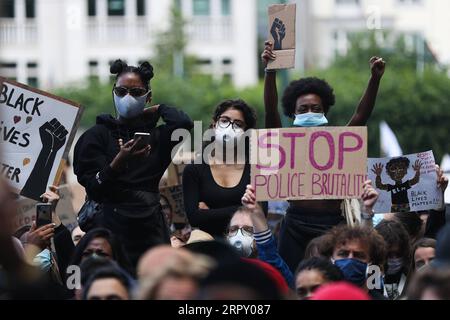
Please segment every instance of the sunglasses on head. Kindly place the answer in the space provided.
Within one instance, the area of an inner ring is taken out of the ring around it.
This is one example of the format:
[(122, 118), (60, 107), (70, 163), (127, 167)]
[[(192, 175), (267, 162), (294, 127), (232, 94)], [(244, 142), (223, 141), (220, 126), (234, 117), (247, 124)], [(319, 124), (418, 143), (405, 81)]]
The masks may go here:
[(114, 93), (119, 97), (123, 97), (128, 94), (129, 94), (134, 97), (140, 97), (152, 91), (141, 87), (138, 87), (128, 88), (120, 86), (117, 86), (113, 88)]

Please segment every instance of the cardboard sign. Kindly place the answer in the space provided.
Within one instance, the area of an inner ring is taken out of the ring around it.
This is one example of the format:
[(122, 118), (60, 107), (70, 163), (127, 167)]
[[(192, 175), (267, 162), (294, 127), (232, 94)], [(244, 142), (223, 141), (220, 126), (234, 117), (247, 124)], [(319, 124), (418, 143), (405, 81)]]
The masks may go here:
[[(173, 186), (165, 187), (160, 188), (161, 204), (163, 208), (163, 212), (170, 217), (169, 219), (173, 223), (185, 223), (187, 220), (186, 215), (184, 210), (183, 191), (182, 185)], [(167, 213), (164, 211), (167, 210)]]
[[(78, 225), (77, 221), (77, 217), (72, 204), (72, 194), (70, 189), (68, 185), (62, 185), (59, 187), (60, 199), (56, 208), (56, 213), (59, 217), (61, 221), (69, 230)], [(35, 220), (36, 216), (36, 207), (35, 207), (38, 202), (31, 199), (26, 198), (22, 198), (18, 200), (18, 209), (15, 221), (15, 230), (16, 230), (25, 225), (29, 225)]]
[(373, 185), (380, 194), (374, 208), (375, 213), (403, 212), (439, 209), (443, 206), (443, 197), (442, 190), (437, 187), (437, 175), (435, 169), (435, 162), (432, 151), (392, 158), (368, 158), (368, 177), (373, 181)]
[(257, 201), (274, 200), (319, 199), (333, 199), (356, 198), (360, 197), (366, 175), (367, 153), (367, 127), (322, 127), (308, 128), (292, 127), (294, 128), (254, 130), (252, 134), (251, 151), (251, 183), (255, 188)]
[(60, 180), (63, 166), (62, 158), (66, 158), (74, 138), (83, 110), (80, 105), (13, 81), (0, 77), (0, 112), (1, 116), (0, 137), (0, 146), (2, 150), (1, 172), (16, 192), (25, 197), (36, 200), (44, 193), (48, 185), (58, 185)]
[(275, 4), (277, 5), (272, 5), (268, 8), (269, 26), (269, 40), (274, 44), (274, 52), (276, 56), (275, 60), (269, 62), (267, 68), (270, 69), (280, 69), (293, 68), (295, 65), (295, 40), (296, 4)]

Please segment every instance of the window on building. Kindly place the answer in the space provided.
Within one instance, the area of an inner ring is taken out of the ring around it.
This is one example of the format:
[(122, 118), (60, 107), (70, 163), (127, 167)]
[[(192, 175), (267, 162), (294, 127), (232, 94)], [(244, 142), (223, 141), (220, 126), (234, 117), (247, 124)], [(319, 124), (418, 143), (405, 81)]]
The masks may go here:
[(221, 0), (221, 11), (223, 16), (227, 16), (231, 14), (231, 0)]
[(421, 5), (423, 2), (423, 0), (398, 0), (399, 3), (403, 5)]
[(91, 81), (95, 81), (99, 79), (98, 70), (98, 61), (94, 60), (91, 60), (88, 62), (89, 66), (89, 80)]
[(13, 18), (14, 18), (15, 14), (14, 5), (14, 0), (1, 0), (0, 3), (0, 17)]
[(96, 0), (87, 0), (88, 16), (96, 16)]
[(35, 0), (27, 0), (25, 1), (26, 17), (29, 18), (35, 18)]
[(121, 16), (125, 15), (125, 0), (108, 0), (108, 15), (111, 16)]
[(28, 62), (27, 65), (27, 84), (30, 86), (34, 87), (38, 87), (39, 86), (38, 75), (38, 69), (37, 71), (38, 66), (37, 62)]
[(3, 68), (1, 69), (6, 68), (4, 69), (9, 68), (16, 68), (17, 64), (13, 62), (9, 63), (11, 62), (1, 62), (0, 64), (0, 68)]
[(359, 4), (360, 1), (358, 0), (336, 0), (336, 3), (339, 5), (354, 5)]
[(0, 64), (0, 74), (4, 77), (12, 80), (16, 80), (17, 74), (17, 64), (13, 62), (5, 61), (1, 61)]
[(226, 58), (222, 60), (222, 63), (225, 65), (230, 65), (232, 62), (232, 60), (228, 58)]
[(136, 11), (138, 16), (145, 16), (146, 13), (145, 0), (136, 0)]
[(193, 0), (193, 14), (198, 16), (202, 16), (209, 15), (210, 13), (210, 1), (208, 0)]
[(212, 63), (211, 59), (197, 59), (196, 63), (199, 65), (210, 65)]

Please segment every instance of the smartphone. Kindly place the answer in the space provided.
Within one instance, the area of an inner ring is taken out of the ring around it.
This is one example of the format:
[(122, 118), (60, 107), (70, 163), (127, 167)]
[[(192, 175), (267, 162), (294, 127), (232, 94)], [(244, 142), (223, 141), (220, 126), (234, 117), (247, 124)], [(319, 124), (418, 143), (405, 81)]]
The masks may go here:
[(142, 132), (136, 132), (134, 135), (134, 140), (138, 140), (136, 139), (140, 138), (140, 140), (137, 145), (136, 148), (137, 150), (141, 149), (150, 144), (150, 133)]
[(52, 223), (52, 204), (46, 203), (37, 203), (36, 206), (36, 226), (39, 227)]

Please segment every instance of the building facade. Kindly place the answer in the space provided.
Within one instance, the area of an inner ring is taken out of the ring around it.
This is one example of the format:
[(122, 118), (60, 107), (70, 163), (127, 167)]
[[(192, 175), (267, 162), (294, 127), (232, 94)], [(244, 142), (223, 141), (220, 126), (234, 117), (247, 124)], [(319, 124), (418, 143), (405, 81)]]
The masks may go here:
[(58, 87), (85, 80), (89, 75), (105, 80), (109, 78), (109, 64), (117, 58), (125, 59), (129, 64), (135, 64), (152, 57), (157, 34), (167, 29), (173, 3), (179, 6), (186, 21), (187, 53), (198, 57), (202, 72), (213, 74), (217, 78), (228, 76), (238, 88), (255, 84), (257, 80), (256, 0), (84, 0), (3, 0), (0, 22), (0, 71), (2, 75), (30, 85), (46, 88)]
[[(380, 30), (397, 32), (406, 34), (406, 40), (418, 50), (430, 49), (435, 58), (443, 65), (450, 65), (450, 42), (448, 38), (450, 31), (450, 21), (449, 17), (450, 7), (450, 1), (433, 0), (303, 0), (296, 0), (300, 12), (298, 21), (300, 50), (299, 60), (305, 67), (316, 66), (323, 67), (327, 65), (335, 58), (336, 54), (342, 54), (347, 51), (350, 34), (367, 30)], [(423, 48), (425, 41), (428, 48)]]

